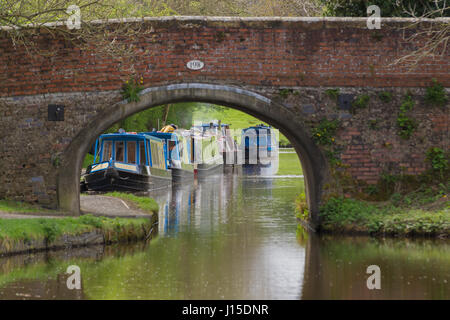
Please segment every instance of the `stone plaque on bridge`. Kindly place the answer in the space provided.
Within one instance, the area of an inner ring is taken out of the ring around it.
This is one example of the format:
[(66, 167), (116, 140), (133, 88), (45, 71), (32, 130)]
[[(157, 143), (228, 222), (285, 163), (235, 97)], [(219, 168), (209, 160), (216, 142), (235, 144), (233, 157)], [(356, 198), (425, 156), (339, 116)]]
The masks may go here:
[(191, 70), (199, 70), (203, 68), (204, 67), (204, 63), (202, 61), (198, 60), (192, 60), (187, 63), (187, 68)]

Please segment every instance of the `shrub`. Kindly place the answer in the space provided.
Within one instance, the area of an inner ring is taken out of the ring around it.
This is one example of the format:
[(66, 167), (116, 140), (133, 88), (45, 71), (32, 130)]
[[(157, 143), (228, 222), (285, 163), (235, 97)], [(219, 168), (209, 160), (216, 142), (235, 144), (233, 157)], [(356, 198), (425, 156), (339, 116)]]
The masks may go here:
[(416, 122), (412, 119), (407, 116), (407, 112), (411, 110), (414, 106), (414, 102), (411, 96), (407, 95), (403, 101), (400, 107), (400, 111), (397, 118), (397, 125), (399, 130), (399, 134), (402, 138), (406, 139), (410, 138), (410, 137), (416, 128), (417, 126)]
[(356, 108), (361, 109), (366, 108), (369, 102), (370, 98), (367, 94), (363, 94), (363, 95), (358, 96), (355, 101), (353, 101), (352, 106), (353, 112)]
[(340, 91), (337, 87), (337, 89), (329, 89), (325, 90), (325, 94), (329, 97), (334, 100), (337, 100), (340, 93)]
[(140, 82), (137, 81), (133, 79), (128, 80), (123, 86), (122, 89), (122, 97), (129, 102), (138, 102), (140, 99), (140, 95), (139, 97), (140, 92), (144, 89), (139, 84), (143, 84), (143, 80), (141, 76)]
[(387, 91), (382, 91), (384, 92), (380, 92), (378, 96), (381, 101), (385, 103), (388, 103), (392, 101), (392, 93)]
[(433, 84), (432, 86), (427, 88), (426, 91), (425, 100), (430, 104), (438, 106), (443, 106), (447, 103), (448, 99), (444, 87), (439, 83), (438, 83), (436, 79), (433, 79)]
[(337, 120), (332, 120), (322, 119), (319, 124), (318, 127), (312, 129), (312, 137), (315, 142), (321, 145), (329, 145), (333, 144), (335, 140), (334, 136), (339, 126), (339, 121)]
[(302, 220), (305, 221), (309, 219), (309, 210), (307, 204), (306, 197), (305, 193), (302, 193), (298, 195), (296, 199), (296, 203), (298, 214), (297, 212), (297, 217)]
[(439, 173), (441, 178), (441, 180), (444, 176), (444, 171), (445, 173), (448, 169), (448, 161), (445, 154), (444, 150), (436, 147), (433, 147), (428, 150), (426, 154), (426, 160), (431, 164), (432, 170)]

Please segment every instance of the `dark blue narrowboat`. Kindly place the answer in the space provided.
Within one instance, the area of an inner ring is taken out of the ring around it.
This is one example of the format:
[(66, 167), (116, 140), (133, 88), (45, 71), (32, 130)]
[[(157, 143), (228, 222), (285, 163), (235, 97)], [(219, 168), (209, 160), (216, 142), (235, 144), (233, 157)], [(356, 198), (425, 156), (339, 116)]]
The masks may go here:
[(93, 164), (89, 165), (84, 176), (84, 186), (87, 190), (110, 191), (114, 190), (121, 191), (148, 191), (170, 186), (172, 178), (167, 156), (168, 152), (165, 140), (150, 135), (138, 133), (113, 133), (111, 134), (103, 134), (96, 140)]
[(278, 159), (278, 145), (276, 132), (272, 127), (262, 124), (255, 126), (249, 127), (242, 130), (242, 135), (241, 139), (242, 149), (245, 154), (244, 159), (244, 165), (269, 165), (274, 160)]
[(160, 139), (165, 142), (166, 147), (165, 151), (168, 162), (168, 167), (172, 173), (172, 178), (174, 181), (186, 179), (194, 179), (194, 169), (195, 171), (193, 148), (190, 132), (186, 130), (178, 130), (171, 133), (155, 132), (148, 132), (142, 133), (151, 137)]

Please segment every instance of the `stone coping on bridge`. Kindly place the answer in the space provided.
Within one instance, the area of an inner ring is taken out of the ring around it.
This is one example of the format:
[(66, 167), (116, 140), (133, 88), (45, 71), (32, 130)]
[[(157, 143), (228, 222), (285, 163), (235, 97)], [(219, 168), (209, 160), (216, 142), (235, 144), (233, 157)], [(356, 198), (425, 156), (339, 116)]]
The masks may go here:
[[(154, 22), (191, 22), (189, 21), (203, 22), (248, 23), (271, 23), (275, 22), (288, 23), (340, 23), (352, 24), (352, 26), (359, 25), (364, 28), (368, 28), (366, 24), (368, 17), (282, 17), (278, 16), (266, 17), (246, 17), (224, 16), (163, 16), (161, 17), (141, 17), (119, 18), (95, 20), (87, 21), (90, 23), (95, 24), (112, 23), (110, 24), (119, 23)], [(408, 18), (386, 17), (381, 17), (381, 23), (396, 24), (414, 24), (423, 22), (430, 23), (450, 23), (450, 18), (446, 17), (438, 18)], [(41, 24), (30, 24), (29, 27), (50, 27), (65, 26), (67, 21), (60, 21)], [(0, 30), (8, 30), (17, 29), (17, 27), (5, 26), (0, 26)]]

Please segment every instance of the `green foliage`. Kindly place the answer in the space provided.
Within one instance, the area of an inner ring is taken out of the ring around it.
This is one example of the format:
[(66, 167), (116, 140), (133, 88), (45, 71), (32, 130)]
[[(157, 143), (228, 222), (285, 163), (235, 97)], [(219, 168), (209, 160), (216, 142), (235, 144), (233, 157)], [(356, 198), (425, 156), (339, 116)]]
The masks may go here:
[[(421, 16), (427, 13), (432, 17), (440, 16), (440, 12), (437, 11), (435, 5), (440, 5), (442, 8), (442, 3), (436, 3), (430, 0), (373, 0), (369, 1), (359, 0), (318, 0), (319, 5), (323, 5), (323, 15), (326, 16), (361, 17), (367, 17), (367, 7), (370, 5), (376, 5), (380, 7), (381, 11), (381, 16), (386, 17), (406, 17), (410, 16), (405, 9), (412, 10), (415, 16)], [(450, 9), (446, 9), (443, 16), (448, 16), (450, 13)]]
[[(82, 168), (86, 168), (93, 163), (93, 160), (94, 156), (88, 153), (85, 157), (83, 161)], [(98, 159), (97, 160), (98, 162)]]
[(360, 201), (353, 199), (349, 199), (341, 197), (335, 198), (333, 197), (326, 202), (320, 209), (320, 213), (325, 223), (329, 223), (334, 224), (338, 226), (343, 226), (348, 223), (362, 222), (368, 219), (368, 217), (376, 212), (376, 207)]
[(446, 156), (445, 152), (442, 148), (433, 147), (428, 150), (426, 154), (426, 160), (431, 164), (432, 170), (440, 174), (441, 180), (444, 176), (444, 173), (449, 169), (448, 160)]
[(283, 98), (287, 98), (290, 94), (294, 94), (294, 90), (293, 89), (289, 89), (285, 88), (286, 89), (280, 89), (278, 92), (279, 96)]
[(60, 232), (56, 222), (54, 220), (50, 219), (39, 219), (39, 223), (41, 224), (45, 239), (49, 242), (53, 242), (56, 238), (59, 233), (60, 235)]
[(338, 98), (340, 93), (340, 89), (338, 88), (334, 89), (329, 89), (325, 90), (325, 94), (333, 100), (337, 101)]
[(375, 195), (379, 193), (379, 187), (376, 185), (369, 185), (369, 186), (365, 188), (365, 192), (369, 195)]
[(306, 199), (306, 197), (305, 193), (302, 193), (297, 196), (296, 200), (297, 218), (303, 221), (308, 221), (309, 217), (309, 211)]
[(433, 85), (427, 88), (426, 91), (425, 99), (427, 103), (438, 106), (443, 106), (448, 102), (448, 98), (446, 94), (446, 92), (442, 84), (438, 83), (436, 79), (433, 79)]
[(312, 137), (314, 141), (320, 145), (330, 145), (334, 143), (335, 139), (334, 137), (339, 126), (339, 121), (337, 120), (331, 120), (331, 121), (324, 118), (325, 119), (322, 119), (317, 127), (312, 129)]
[(57, 155), (53, 155), (52, 158), (52, 165), (56, 168), (58, 168), (60, 166), (61, 162), (61, 160), (59, 156)]
[(127, 100), (129, 102), (139, 102), (140, 98), (139, 94), (144, 89), (140, 85), (144, 84), (143, 83), (143, 79), (141, 78), (139, 82), (135, 79), (131, 79), (127, 81), (126, 82), (122, 87), (122, 92), (121, 92), (123, 99)]
[[(248, 114), (235, 109), (222, 106), (208, 104), (202, 103), (197, 103), (193, 113), (193, 118), (198, 121), (208, 121), (212, 119), (218, 119), (222, 120), (222, 122), (230, 125), (232, 129), (241, 129), (260, 124), (262, 123), (262, 121)], [(279, 136), (279, 143), (280, 147), (288, 147), (292, 144), (285, 136), (280, 133)]]
[(17, 201), (3, 199), (1, 200), (0, 201), (0, 211), (7, 212), (16, 212), (20, 213), (35, 212), (45, 212), (49, 210), (47, 210), (39, 207), (39, 206)]
[(397, 124), (399, 128), (399, 135), (404, 139), (409, 139), (412, 134), (417, 126), (415, 121), (412, 119), (408, 117), (403, 115), (399, 115), (397, 119)]
[[(158, 129), (158, 122), (160, 127), (162, 126), (165, 112), (166, 105), (163, 105), (145, 110), (130, 116), (114, 125), (105, 132), (110, 133), (117, 132), (119, 128), (123, 128), (126, 131), (132, 131), (141, 132), (150, 131), (154, 128)], [(170, 105), (169, 112), (167, 118), (167, 123), (173, 123), (181, 127), (189, 128), (192, 124), (193, 115), (198, 107), (198, 103), (179, 103)]]
[(72, 235), (76, 235), (91, 231), (95, 229), (102, 231), (106, 235), (115, 230), (119, 227), (130, 231), (137, 230), (141, 230), (140, 227), (144, 225), (146, 226), (150, 223), (150, 219), (137, 219), (115, 218), (114, 219), (89, 215), (85, 215), (76, 218), (72, 217), (56, 218), (20, 219), (0, 219), (0, 239), (12, 241), (22, 240), (24, 241), (32, 239), (45, 239), (50, 243), (63, 234)]
[(294, 153), (279, 153), (279, 166), (278, 170), (277, 175), (302, 175), (303, 173), (300, 161), (297, 155), (294, 151), (295, 150), (291, 149)]
[(375, 130), (379, 129), (378, 124), (378, 120), (374, 119), (372, 119), (368, 121), (368, 125), (371, 130)]
[(320, 209), (320, 213), (323, 220), (323, 231), (337, 232), (341, 231), (350, 232), (376, 234), (409, 235), (434, 235), (439, 234), (450, 235), (450, 228), (448, 222), (450, 218), (450, 211), (445, 209), (433, 211), (427, 211), (419, 209), (412, 209), (406, 210), (397, 208), (394, 206), (387, 206), (379, 207), (363, 201), (339, 197), (335, 197), (328, 200)]
[(367, 94), (361, 94), (363, 95), (359, 95), (352, 103), (352, 109), (354, 112), (356, 108), (361, 109), (366, 108), (369, 102), (370, 98)]
[(407, 95), (404, 99), (400, 107), (400, 111), (397, 118), (397, 125), (399, 132), (400, 137), (404, 139), (409, 139), (415, 130), (417, 126), (415, 120), (407, 116), (407, 112), (411, 110), (414, 106), (414, 102), (411, 95)]
[(332, 150), (325, 150), (325, 155), (329, 162), (330, 166), (332, 166), (332, 167), (340, 163), (340, 161), (339, 152)]
[(392, 93), (388, 91), (383, 91), (378, 94), (379, 99), (383, 102), (386, 103), (388, 103), (392, 101)]

